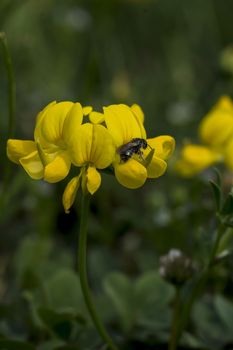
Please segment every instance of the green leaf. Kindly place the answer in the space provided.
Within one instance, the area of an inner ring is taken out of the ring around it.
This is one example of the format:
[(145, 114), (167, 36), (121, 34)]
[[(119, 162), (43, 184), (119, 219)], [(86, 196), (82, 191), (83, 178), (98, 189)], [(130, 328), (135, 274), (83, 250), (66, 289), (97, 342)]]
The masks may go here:
[(120, 324), (123, 324), (123, 328), (126, 332), (135, 325), (140, 325), (149, 326), (149, 328), (158, 329), (165, 328), (169, 325), (170, 319), (169, 303), (170, 303), (174, 296), (175, 288), (166, 282), (155, 272), (147, 272), (135, 281), (131, 281), (124, 275), (120, 273), (112, 273), (105, 279), (104, 284), (105, 292), (110, 298), (120, 318)]
[(19, 280), (19, 283), (23, 284), (25, 288), (32, 288), (38, 285), (38, 280), (36, 276), (38, 271), (41, 269), (48, 257), (51, 251), (51, 241), (47, 239), (36, 239), (31, 237), (27, 237), (27, 238), (23, 240), (20, 246), (14, 261), (18, 280)]
[(135, 303), (134, 302), (134, 293), (133, 284), (126, 276), (122, 274), (117, 272), (113, 272), (106, 277), (104, 281), (104, 290), (111, 300), (117, 312), (120, 317), (123, 328), (127, 331), (132, 325), (134, 318)]
[[(136, 280), (135, 291), (135, 296), (137, 300), (137, 304), (142, 309), (147, 306), (151, 307), (156, 305), (162, 306), (167, 305), (171, 302), (174, 297), (175, 293), (175, 289), (172, 285), (168, 283), (156, 272), (152, 271), (153, 272), (148, 272), (143, 275)], [(161, 299), (161, 295), (163, 296)]]
[(34, 346), (26, 342), (19, 341), (15, 340), (0, 340), (0, 349), (3, 350), (36, 350)]
[(229, 253), (230, 254), (232, 253), (231, 249), (233, 245), (233, 230), (232, 228), (228, 228), (225, 232), (220, 241), (219, 247), (217, 253), (217, 254), (221, 254), (222, 252), (227, 250)]
[(58, 336), (63, 339), (68, 340), (70, 337), (75, 323), (79, 323), (84, 324), (85, 320), (81, 315), (77, 315), (71, 312), (66, 311), (62, 312), (57, 312), (51, 309), (50, 309), (42, 307), (37, 310), (39, 316), (45, 325), (50, 329)]
[(200, 339), (199, 339), (195, 336), (187, 332), (184, 332), (182, 335), (182, 344), (187, 346), (188, 350), (190, 348), (194, 348), (196, 350), (198, 349), (203, 350), (207, 350), (204, 346), (204, 342)]
[(50, 280), (46, 282), (45, 287), (47, 291), (48, 296), (49, 304), (51, 308), (57, 311), (67, 311), (75, 313), (83, 310), (83, 299), (79, 279), (77, 275), (72, 271), (68, 269), (62, 269), (55, 274)]
[(135, 284), (135, 294), (137, 309), (137, 321), (140, 327), (144, 327), (155, 331), (166, 329), (170, 326), (171, 312), (169, 306), (170, 302), (173, 300), (175, 293), (175, 288), (170, 284), (164, 281), (159, 274), (153, 271), (151, 272), (146, 272), (143, 276), (139, 277)]
[(223, 297), (219, 295), (215, 297), (214, 301), (216, 309), (221, 319), (224, 323), (227, 328), (228, 328), (229, 332), (232, 336), (232, 342), (233, 340), (233, 331), (232, 333), (233, 327), (233, 303)]
[(227, 259), (231, 256), (233, 252), (229, 250), (224, 250), (222, 251), (220, 252), (222, 253), (217, 253), (217, 254), (214, 260), (214, 264), (216, 264), (222, 262)]
[(212, 188), (215, 200), (216, 207), (217, 211), (220, 211), (221, 209), (222, 202), (222, 198), (221, 187), (216, 183), (212, 181), (209, 181), (210, 184)]
[(222, 209), (220, 213), (222, 214), (220, 215), (228, 215), (233, 214), (233, 195), (231, 192), (227, 197), (223, 205)]
[(42, 343), (40, 343), (40, 344), (36, 350), (51, 350), (51, 349), (53, 350), (59, 347), (64, 346), (64, 341), (63, 341), (60, 339), (50, 339)]
[(233, 331), (229, 332), (221, 318), (219, 314), (219, 310), (216, 309), (215, 301), (207, 299), (199, 301), (194, 305), (192, 314), (195, 326), (197, 331), (197, 335), (201, 339), (205, 339), (205, 344), (212, 349), (219, 349), (226, 344), (232, 339), (232, 332)]

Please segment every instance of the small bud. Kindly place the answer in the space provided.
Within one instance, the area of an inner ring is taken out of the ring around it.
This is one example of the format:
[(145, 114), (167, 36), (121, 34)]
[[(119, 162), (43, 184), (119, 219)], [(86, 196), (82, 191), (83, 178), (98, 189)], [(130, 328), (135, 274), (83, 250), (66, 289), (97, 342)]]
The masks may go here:
[(168, 253), (168, 254), (160, 257), (160, 265), (159, 272), (160, 274), (163, 278), (177, 286), (179, 286), (183, 285), (186, 281), (192, 277), (195, 272), (196, 272), (197, 268), (196, 264), (189, 258), (183, 254), (180, 250), (176, 249), (171, 249)]

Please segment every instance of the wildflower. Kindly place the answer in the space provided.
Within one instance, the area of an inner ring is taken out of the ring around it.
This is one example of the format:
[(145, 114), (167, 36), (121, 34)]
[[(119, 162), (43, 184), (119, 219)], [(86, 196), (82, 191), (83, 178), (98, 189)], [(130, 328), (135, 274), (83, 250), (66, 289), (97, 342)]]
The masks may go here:
[(115, 152), (115, 147), (111, 136), (107, 129), (103, 126), (90, 123), (86, 123), (75, 129), (70, 137), (69, 144), (69, 150), (72, 163), (76, 166), (81, 168), (80, 174), (72, 179), (68, 184), (63, 195), (63, 204), (66, 212), (69, 212), (69, 209), (72, 205), (75, 199), (76, 194), (81, 184), (84, 193), (88, 192), (93, 195), (98, 189), (101, 183), (101, 176), (97, 169), (103, 169), (108, 167), (112, 163)]
[[(141, 155), (134, 154), (126, 161), (122, 161), (119, 152), (116, 151), (113, 165), (116, 177), (120, 184), (128, 188), (133, 189), (141, 187), (145, 182), (147, 178), (157, 178), (165, 173), (167, 166), (166, 160), (170, 157), (173, 152), (175, 146), (175, 142), (173, 138), (166, 135), (147, 139), (146, 132), (143, 124), (144, 114), (138, 105), (134, 105), (130, 108), (129, 106), (122, 104), (118, 105), (112, 105), (104, 108), (104, 119), (108, 129), (114, 141), (117, 150), (118, 149), (130, 142), (135, 138), (144, 139), (148, 146), (145, 150), (140, 150)], [(152, 157), (148, 163), (145, 161), (148, 156), (150, 159), (150, 152), (153, 148)]]
[[(87, 111), (88, 116), (89, 114), (89, 119), (91, 123), (96, 124), (100, 124), (105, 122), (105, 114), (100, 112), (93, 111), (91, 108), (91, 110), (87, 110), (86, 108), (88, 107), (85, 107), (85, 111)], [(144, 114), (140, 106), (136, 104), (134, 104), (130, 107), (131, 109), (131, 110), (134, 114), (135, 117), (142, 123), (144, 123)]]
[(34, 141), (9, 139), (7, 145), (7, 154), (10, 160), (21, 165), (28, 174), (28, 175), (34, 179), (43, 179), (52, 183), (60, 181), (68, 175), (71, 165), (71, 161), (68, 147), (68, 143), (70, 136), (74, 129), (81, 125), (83, 118), (83, 114), (85, 111), (79, 103), (67, 102), (59, 102), (61, 103), (52, 102), (41, 111), (37, 117), (34, 135)]
[(233, 147), (233, 103), (229, 96), (223, 96), (207, 115), (202, 120), (199, 127), (199, 136), (202, 143), (200, 144), (186, 144), (181, 151), (181, 155), (176, 164), (176, 169), (182, 176), (191, 176), (200, 172), (217, 162), (224, 162), (229, 169), (233, 171), (233, 161), (232, 157)]
[(197, 270), (197, 267), (195, 263), (189, 258), (183, 254), (180, 250), (176, 249), (171, 249), (167, 254), (160, 257), (160, 265), (159, 272), (162, 277), (173, 284), (178, 286), (184, 284), (187, 280), (191, 278)]

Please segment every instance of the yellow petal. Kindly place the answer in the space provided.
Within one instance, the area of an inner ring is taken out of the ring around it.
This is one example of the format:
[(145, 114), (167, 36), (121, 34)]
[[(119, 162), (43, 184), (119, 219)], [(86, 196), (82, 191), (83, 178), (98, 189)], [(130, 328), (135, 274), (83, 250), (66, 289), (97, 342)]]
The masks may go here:
[(92, 111), (89, 115), (90, 122), (92, 122), (94, 124), (98, 124), (102, 123), (105, 119), (105, 117), (103, 113), (93, 111), (93, 113)]
[(78, 127), (82, 124), (83, 118), (83, 109), (80, 103), (74, 103), (72, 107), (68, 113), (64, 121), (62, 133), (62, 139), (67, 143), (71, 136), (74, 131), (74, 129)]
[(216, 162), (221, 160), (222, 158), (221, 154), (209, 148), (203, 146), (195, 145), (191, 145), (191, 144), (183, 147), (180, 158), (177, 162), (175, 166), (176, 170), (182, 175), (187, 176), (191, 176), (200, 172), (207, 168)]
[(177, 173), (184, 177), (191, 177), (199, 173), (200, 171), (198, 167), (196, 167), (183, 159), (178, 159), (175, 164), (174, 168)]
[(54, 183), (60, 181), (65, 178), (68, 174), (70, 169), (71, 163), (70, 159), (65, 151), (56, 156), (52, 162), (45, 166), (44, 174), (44, 178), (47, 182)]
[(86, 181), (87, 188), (89, 193), (93, 195), (98, 189), (100, 187), (101, 183), (101, 176), (99, 172), (97, 171), (95, 167), (91, 166), (89, 166), (86, 173), (87, 183)]
[(44, 170), (44, 168), (37, 151), (35, 151), (22, 158), (21, 157), (19, 161), (22, 166), (29, 176), (33, 179), (38, 180), (43, 178)]
[(63, 194), (62, 200), (64, 208), (66, 213), (69, 213), (69, 210), (73, 204), (75, 200), (76, 195), (80, 185), (80, 174), (79, 176), (72, 178), (70, 182), (67, 185)]
[(167, 167), (167, 163), (164, 160), (159, 158), (154, 155), (151, 162), (150, 163), (147, 168), (148, 179), (149, 178), (157, 178), (161, 176), (165, 173)]
[(40, 123), (42, 118), (43, 118), (44, 115), (47, 110), (52, 106), (56, 104), (56, 101), (54, 101), (50, 102), (46, 107), (45, 106), (43, 110), (39, 112), (36, 118), (36, 124)]
[[(73, 107), (74, 103), (70, 102), (61, 102), (54, 105), (47, 109), (43, 118), (40, 124), (42, 138), (47, 142), (52, 144), (59, 145), (62, 139), (63, 125), (66, 118), (72, 107)], [(41, 143), (42, 141), (43, 140), (38, 141)]]
[(47, 105), (43, 110), (39, 112), (36, 118), (36, 124), (34, 132), (34, 139), (37, 143), (40, 142), (41, 136), (41, 124), (44, 117), (48, 109), (52, 107), (52, 106), (56, 104), (56, 101), (53, 101)]
[(93, 108), (90, 106), (87, 106), (83, 107), (83, 115), (85, 116), (89, 115), (92, 111)]
[(48, 153), (43, 150), (40, 144), (40, 143), (35, 144), (37, 145), (37, 150), (40, 158), (44, 167), (53, 161), (57, 155), (58, 152), (57, 151), (53, 153)]
[(117, 105), (112, 105), (104, 108), (105, 122), (109, 131), (112, 136), (115, 143), (117, 147), (119, 147), (129, 142), (134, 138), (146, 138), (146, 133), (142, 123), (137, 119), (131, 110), (129, 106), (122, 104)]
[(7, 155), (10, 160), (15, 163), (19, 164), (20, 162), (19, 163), (20, 158), (21, 158), (28, 155), (37, 150), (36, 143), (33, 141), (26, 141), (14, 139), (9, 139), (7, 142)]
[[(166, 135), (162, 135), (164, 136), (159, 136), (154, 138), (148, 139), (147, 140), (148, 145), (155, 150), (155, 156), (162, 159), (166, 160), (173, 154), (175, 147), (175, 141), (173, 137)], [(149, 148), (147, 148), (146, 153), (149, 153)]]
[(147, 178), (147, 171), (145, 167), (134, 159), (131, 159), (124, 163), (116, 163), (114, 166), (115, 171), (115, 175), (119, 183), (125, 187), (129, 188), (130, 189), (135, 189), (141, 187), (145, 182)]
[(220, 97), (216, 104), (213, 108), (215, 108), (219, 109), (219, 108), (227, 110), (232, 112), (233, 108), (233, 102), (231, 98), (229, 96), (225, 95), (221, 97)]
[(142, 123), (144, 123), (144, 113), (140, 106), (137, 104), (133, 104), (131, 107), (131, 109), (138, 120)]
[(140, 106), (136, 104), (133, 104), (131, 107), (131, 111), (132, 111), (138, 123), (139, 127), (141, 131), (141, 138), (146, 139), (146, 134), (145, 129), (143, 123), (144, 125), (144, 114)]
[(97, 168), (102, 169), (108, 167), (112, 163), (115, 153), (115, 149), (112, 138), (108, 131), (104, 126), (87, 123), (77, 128), (72, 135), (69, 142), (69, 148), (72, 161), (76, 166), (81, 166), (85, 165), (89, 163), (93, 164)]
[(214, 106), (212, 110), (205, 116), (200, 124), (199, 130), (200, 138), (206, 143), (212, 146), (220, 148), (223, 147), (226, 142), (228, 142), (229, 138), (233, 137), (233, 105), (228, 97), (224, 97), (218, 102), (216, 106)]

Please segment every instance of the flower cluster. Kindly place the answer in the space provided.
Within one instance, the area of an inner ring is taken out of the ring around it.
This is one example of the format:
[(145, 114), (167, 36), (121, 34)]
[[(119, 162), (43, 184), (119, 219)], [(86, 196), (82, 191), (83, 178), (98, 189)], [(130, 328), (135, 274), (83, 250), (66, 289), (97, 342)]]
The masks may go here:
[(223, 96), (211, 110), (202, 120), (199, 127), (199, 136), (202, 144), (186, 144), (181, 151), (181, 155), (176, 164), (176, 168), (179, 173), (184, 176), (192, 176), (204, 170), (210, 166), (218, 162), (224, 162), (227, 167), (231, 170), (233, 170), (233, 159), (232, 155), (233, 151), (233, 101), (227, 96)]
[(10, 139), (7, 144), (7, 153), (10, 160), (21, 165), (32, 179), (43, 179), (48, 182), (55, 183), (65, 178), (68, 174), (72, 164), (80, 169), (76, 177), (72, 178), (64, 191), (63, 200), (64, 209), (68, 212), (74, 201), (77, 190), (81, 186), (83, 191), (94, 195), (101, 183), (101, 176), (99, 171), (110, 167), (114, 170), (115, 175), (120, 184), (128, 188), (135, 189), (141, 187), (145, 182), (147, 178), (157, 178), (165, 172), (167, 165), (166, 160), (172, 155), (175, 145), (175, 140), (170, 136), (161, 136), (147, 139), (144, 123), (144, 114), (138, 105), (129, 106), (122, 104), (103, 107), (103, 113), (93, 111), (91, 107), (82, 107), (80, 103), (66, 102), (52, 102), (38, 114), (34, 132), (34, 141)]

